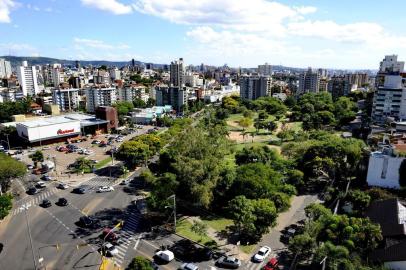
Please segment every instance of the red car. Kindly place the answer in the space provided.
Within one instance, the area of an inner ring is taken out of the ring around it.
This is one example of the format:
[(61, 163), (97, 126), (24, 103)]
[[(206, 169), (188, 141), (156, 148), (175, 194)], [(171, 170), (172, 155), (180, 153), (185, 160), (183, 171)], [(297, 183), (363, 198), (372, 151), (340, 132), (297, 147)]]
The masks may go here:
[(278, 264), (278, 260), (275, 258), (271, 258), (268, 262), (263, 268), (263, 270), (275, 270), (279, 269)]

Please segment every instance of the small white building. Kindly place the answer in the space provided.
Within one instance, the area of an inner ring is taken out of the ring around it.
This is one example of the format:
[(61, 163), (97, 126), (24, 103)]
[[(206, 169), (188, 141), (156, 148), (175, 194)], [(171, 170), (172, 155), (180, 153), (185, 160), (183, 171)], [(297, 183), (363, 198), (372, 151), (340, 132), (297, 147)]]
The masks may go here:
[(400, 188), (399, 179), (399, 168), (402, 162), (405, 158), (400, 157), (396, 157), (390, 154), (383, 152), (380, 151), (371, 153), (369, 161), (367, 178), (367, 182), (369, 186), (375, 186), (387, 188), (393, 188), (398, 189)]

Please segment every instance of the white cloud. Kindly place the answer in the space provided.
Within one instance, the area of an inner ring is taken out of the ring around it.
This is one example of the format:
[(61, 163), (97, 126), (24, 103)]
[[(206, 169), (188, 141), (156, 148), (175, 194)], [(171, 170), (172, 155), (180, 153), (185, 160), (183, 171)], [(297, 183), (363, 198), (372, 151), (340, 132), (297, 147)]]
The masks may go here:
[(186, 32), (186, 36), (191, 42), (189, 55), (195, 59), (199, 56), (204, 59), (214, 56), (214, 62), (231, 60), (235, 63), (242, 62), (241, 64), (252, 63), (261, 59), (287, 59), (295, 64), (303, 65), (304, 59), (308, 65), (319, 64), (326, 60), (330, 66), (341, 65), (354, 66), (354, 56), (351, 52), (361, 49), (368, 50), (376, 63), (385, 53), (395, 53), (402, 48), (406, 48), (406, 35), (391, 33), (381, 25), (375, 22), (359, 21), (355, 19), (349, 23), (338, 23), (331, 20), (313, 19), (318, 11), (317, 7), (311, 6), (292, 6), (275, 1), (265, 0), (137, 0), (133, 5), (134, 11), (153, 16), (178, 24), (189, 25), (190, 29)]
[(0, 55), (14, 55), (27, 56), (31, 56), (35, 55), (39, 53), (39, 50), (31, 45), (23, 43), (14, 43), (8, 42), (10, 43), (0, 43)]
[(12, 8), (16, 7), (16, 3), (12, 0), (0, 0), (0, 23), (9, 23), (11, 22), (10, 13)]
[(94, 48), (107, 50), (120, 49), (120, 50), (125, 49), (129, 49), (130, 47), (129, 45), (121, 43), (119, 44), (114, 45), (112, 44), (108, 44), (103, 41), (99, 40), (89, 39), (83, 38), (79, 38), (75, 37), (74, 39), (74, 43), (77, 45), (82, 45), (88, 47)]
[(116, 15), (119, 15), (132, 13), (132, 9), (131, 5), (126, 5), (117, 1), (118, 0), (81, 0), (82, 4), (99, 9), (105, 11), (111, 12)]

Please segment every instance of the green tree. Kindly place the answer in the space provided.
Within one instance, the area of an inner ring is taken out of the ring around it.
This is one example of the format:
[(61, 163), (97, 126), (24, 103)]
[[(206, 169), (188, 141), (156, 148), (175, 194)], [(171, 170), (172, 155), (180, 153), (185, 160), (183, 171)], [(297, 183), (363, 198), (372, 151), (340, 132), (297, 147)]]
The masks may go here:
[(294, 254), (298, 254), (300, 259), (300, 260), (310, 258), (312, 255), (317, 246), (317, 243), (315, 238), (310, 235), (308, 234), (310, 233), (305, 232), (305, 233), (294, 236), (289, 242), (289, 250)]
[(147, 106), (147, 105), (142, 99), (138, 98), (134, 98), (133, 102), (133, 106), (136, 108), (146, 108)]
[(246, 118), (248, 118), (252, 119), (254, 115), (254, 113), (250, 110), (246, 110), (243, 112), (243, 116)]
[(274, 150), (266, 146), (253, 146), (249, 148), (247, 147), (246, 147), (239, 151), (235, 154), (236, 164), (239, 165), (258, 162), (266, 164), (268, 164), (272, 162), (277, 160), (279, 158), (278, 153)]
[(255, 228), (254, 221), (256, 220), (256, 216), (254, 214), (254, 207), (251, 201), (244, 196), (237, 196), (229, 202), (228, 206), (228, 210), (231, 217), (234, 222), (237, 231), (241, 234), (248, 233), (249, 235), (255, 233)]
[(346, 199), (352, 204), (353, 208), (353, 210), (357, 212), (362, 214), (366, 209), (369, 205), (371, 201), (371, 197), (365, 192), (360, 190), (351, 190), (348, 194)]
[(27, 171), (26, 167), (23, 163), (16, 160), (2, 153), (0, 153), (0, 183), (2, 192), (6, 192), (10, 186), (12, 178), (13, 179), (25, 175)]
[(116, 102), (113, 106), (114, 107), (117, 109), (117, 112), (119, 116), (124, 116), (128, 114), (128, 113), (134, 109), (134, 107), (133, 103), (125, 101), (118, 101), (120, 102)]
[(252, 119), (246, 117), (242, 118), (240, 121), (239, 119), (239, 124), (243, 129), (245, 132), (245, 129), (251, 126), (253, 122)]
[(0, 195), (0, 220), (7, 216), (12, 208), (12, 198), (13, 198), (11, 194), (2, 194), (4, 195)]
[(92, 169), (94, 164), (93, 163), (92, 161), (87, 159), (84, 157), (80, 157), (76, 159), (75, 164), (75, 170), (78, 172), (88, 172)]
[(195, 233), (201, 237), (200, 241), (202, 241), (203, 236), (206, 236), (207, 234), (207, 226), (204, 222), (195, 220), (192, 225), (191, 227), (191, 231)]
[(135, 140), (131, 140), (125, 142), (120, 146), (118, 151), (117, 156), (119, 159), (124, 160), (132, 167), (142, 163), (146, 163), (148, 159), (151, 155), (152, 153), (150, 149), (149, 145), (141, 141)]
[(131, 262), (127, 268), (127, 270), (153, 270), (155, 269), (151, 266), (151, 262), (147, 259), (143, 257), (139, 256), (136, 256)]
[(38, 162), (43, 162), (44, 160), (44, 156), (42, 152), (43, 151), (38, 150), (36, 151), (32, 154), (29, 156), (32, 160), (34, 163), (36, 167)]

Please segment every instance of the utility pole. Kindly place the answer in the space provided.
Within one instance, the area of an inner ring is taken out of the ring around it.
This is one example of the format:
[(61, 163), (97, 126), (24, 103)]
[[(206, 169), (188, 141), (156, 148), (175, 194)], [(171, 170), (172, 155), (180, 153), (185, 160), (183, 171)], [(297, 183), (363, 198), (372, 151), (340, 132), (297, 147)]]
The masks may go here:
[(9, 138), (9, 134), (5, 133), (7, 134), (5, 134), (7, 138), (8, 150), (12, 150), (10, 148)]
[(177, 224), (176, 215), (176, 195), (174, 194), (170, 196), (166, 199), (173, 199), (173, 205), (174, 221), (174, 226), (176, 232), (176, 222)]
[(28, 207), (25, 204), (24, 209), (25, 217), (28, 230), (28, 232), (30, 243), (32, 254), (32, 256), (34, 264), (34, 269), (37, 270), (36, 258), (35, 257), (33, 243), (32, 238), (31, 231), (28, 219), (27, 210)]

